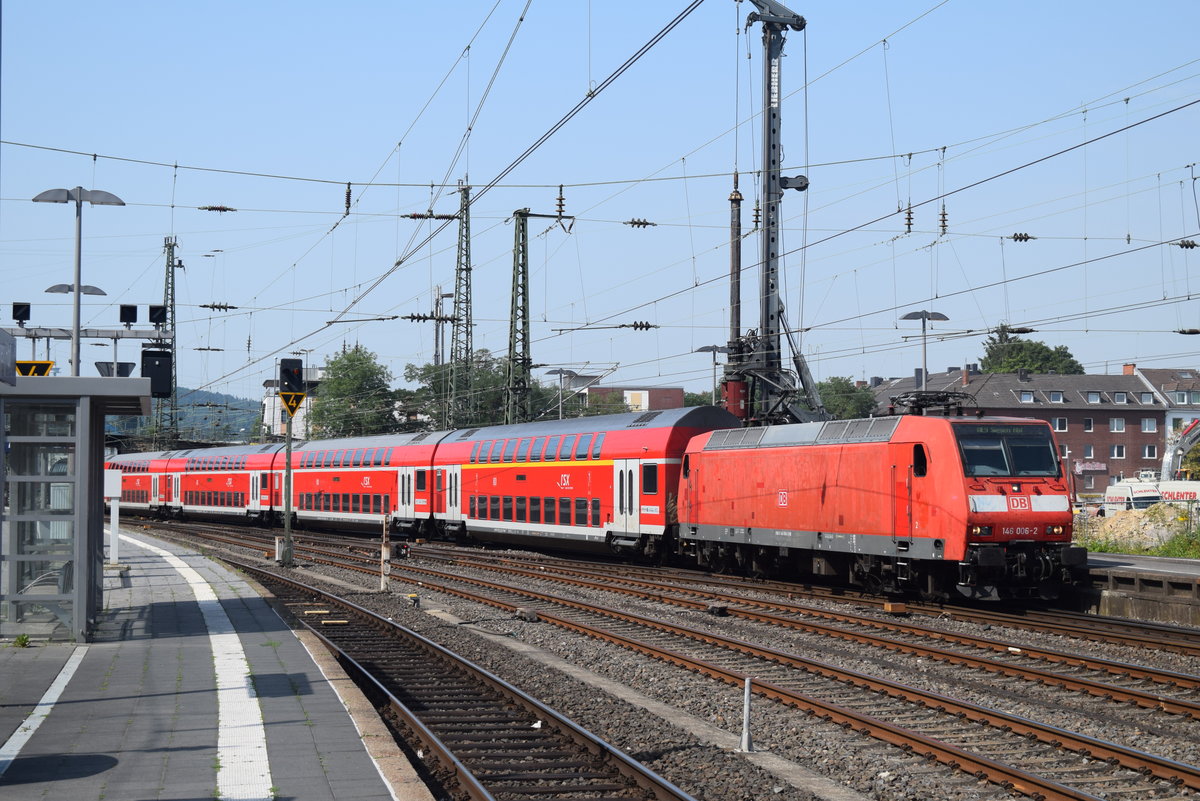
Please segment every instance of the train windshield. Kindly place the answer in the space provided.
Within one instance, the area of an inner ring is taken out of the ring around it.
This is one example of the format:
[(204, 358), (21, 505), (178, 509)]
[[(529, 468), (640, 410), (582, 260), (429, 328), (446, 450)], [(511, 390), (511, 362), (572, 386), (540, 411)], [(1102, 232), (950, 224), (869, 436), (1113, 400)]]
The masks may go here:
[(954, 425), (966, 475), (971, 476), (1059, 476), (1059, 464), (1050, 432), (1045, 426), (1013, 424), (988, 424), (968, 425)]

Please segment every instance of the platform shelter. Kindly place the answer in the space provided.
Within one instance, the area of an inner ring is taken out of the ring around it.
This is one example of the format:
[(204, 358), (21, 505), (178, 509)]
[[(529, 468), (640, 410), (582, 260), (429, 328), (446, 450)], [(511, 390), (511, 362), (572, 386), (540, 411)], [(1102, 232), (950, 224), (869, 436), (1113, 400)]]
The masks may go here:
[(0, 471), (4, 502), (0, 515), (0, 636), (10, 638), (25, 634), (31, 638), (87, 642), (102, 602), (104, 550), (103, 505), (104, 419), (111, 415), (149, 415), (152, 382), (146, 378), (18, 377), (11, 383), (0, 383), (0, 449), (4, 456)]

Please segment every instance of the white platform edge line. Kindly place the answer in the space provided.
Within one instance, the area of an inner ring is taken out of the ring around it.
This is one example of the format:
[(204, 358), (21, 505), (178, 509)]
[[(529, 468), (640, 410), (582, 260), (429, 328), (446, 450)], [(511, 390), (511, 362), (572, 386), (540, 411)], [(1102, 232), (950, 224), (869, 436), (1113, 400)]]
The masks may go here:
[(0, 748), (0, 777), (4, 774), (25, 745), (48, 716), (88, 651), (88, 645), (76, 647), (54, 681), (24, 721)]
[(274, 795), (261, 708), (254, 690), (246, 656), (236, 632), (212, 587), (199, 573), (174, 554), (127, 535), (121, 535), (122, 539), (160, 556), (185, 578), (195, 596), (208, 629), (213, 653), (218, 703), (218, 787), (221, 799), (228, 801), (271, 801)]

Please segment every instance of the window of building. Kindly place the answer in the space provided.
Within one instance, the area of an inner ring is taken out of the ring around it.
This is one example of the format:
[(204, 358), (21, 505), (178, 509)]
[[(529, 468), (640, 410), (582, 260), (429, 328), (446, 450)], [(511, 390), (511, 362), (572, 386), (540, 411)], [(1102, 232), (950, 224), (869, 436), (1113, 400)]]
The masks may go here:
[(1095, 489), (1095, 476), (1091, 475), (1088, 475), (1083, 477), (1084, 485), (1084, 489)]
[(1186, 404), (1188, 397), (1188, 393), (1184, 391), (1177, 391), (1173, 393), (1175, 402), (1179, 404)]
[(1094, 446), (1089, 444), (1083, 446), (1083, 458), (1088, 459), (1094, 459)]
[(1053, 418), (1053, 430), (1056, 432), (1066, 432), (1068, 429), (1067, 418), (1063, 417)]
[(1059, 454), (1060, 458), (1066, 458), (1069, 454), (1069, 447), (1065, 443), (1059, 444)]
[(1157, 431), (1156, 418), (1141, 418), (1141, 431), (1144, 433), (1154, 433)]
[(1144, 392), (1139, 395), (1140, 403), (1150, 405), (1154, 404), (1154, 398), (1153, 393), (1149, 392)]
[(1118, 391), (1113, 393), (1113, 402), (1116, 404), (1128, 404), (1128, 394), (1125, 392)]
[(1064, 395), (1063, 391), (1050, 391), (1049, 395), (1051, 403), (1065, 403)]
[(1020, 393), (1020, 403), (1030, 403), (1034, 402), (1034, 392), (1031, 390), (1022, 390)]
[(1092, 404), (1097, 404), (1101, 402), (1101, 393), (1097, 391), (1090, 391), (1086, 393), (1086, 399), (1087, 403)]
[(1142, 446), (1142, 458), (1147, 459), (1158, 459), (1157, 449), (1157, 445), (1152, 444), (1148, 444)]
[(1083, 418), (1083, 428), (1084, 432), (1092, 432), (1094, 429), (1094, 422), (1093, 418)]
[(1125, 432), (1125, 422), (1124, 418), (1110, 418), (1110, 431), (1116, 433)]
[(1121, 444), (1110, 446), (1110, 458), (1115, 459), (1125, 459), (1125, 446)]

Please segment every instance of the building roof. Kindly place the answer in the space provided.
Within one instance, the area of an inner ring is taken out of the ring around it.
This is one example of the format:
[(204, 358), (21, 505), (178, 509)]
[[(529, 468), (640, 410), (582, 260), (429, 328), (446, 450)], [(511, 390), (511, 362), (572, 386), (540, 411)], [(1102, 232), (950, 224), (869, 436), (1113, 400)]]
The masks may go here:
[[(1163, 394), (1164, 398), (1171, 408), (1200, 409), (1200, 396), (1193, 396), (1192, 393), (1200, 392), (1200, 370), (1185, 368), (1154, 368), (1148, 369), (1142, 368), (1137, 371), (1155, 390)], [(1188, 391), (1188, 402), (1180, 402), (1171, 394), (1178, 391)]]
[[(964, 392), (973, 396), (982, 409), (1006, 409), (1031, 408), (1044, 415), (1056, 409), (1103, 409), (1111, 411), (1142, 408), (1160, 410), (1164, 408), (1162, 400), (1136, 375), (1122, 375), (1005, 373), (1001, 374), (968, 373), (968, 384), (963, 385), (961, 369), (943, 373), (930, 373), (926, 383), (928, 390)], [(881, 404), (886, 406), (891, 398), (918, 388), (916, 376), (887, 380), (872, 390)]]

